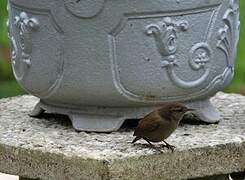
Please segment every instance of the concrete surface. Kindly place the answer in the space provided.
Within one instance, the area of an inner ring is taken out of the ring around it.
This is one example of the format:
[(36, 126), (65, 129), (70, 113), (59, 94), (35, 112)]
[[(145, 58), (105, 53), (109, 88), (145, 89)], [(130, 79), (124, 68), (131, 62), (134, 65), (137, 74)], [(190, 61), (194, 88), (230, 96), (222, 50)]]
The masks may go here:
[(38, 178), (54, 180), (102, 179), (181, 179), (209, 176), (220, 174), (228, 174), (234, 172), (240, 172), (245, 170), (245, 97), (237, 94), (230, 94), (218, 93), (212, 100), (213, 104), (221, 111), (222, 117), (221, 123), (210, 125), (183, 125), (178, 128), (173, 135), (169, 137), (167, 141), (177, 147), (176, 151), (173, 153), (167, 150), (162, 153), (150, 148), (144, 141), (139, 141), (139, 144), (131, 145), (133, 131), (129, 130), (107, 134), (102, 134), (79, 132), (74, 131), (67, 117), (56, 115), (47, 115), (39, 119), (30, 118), (28, 114), (39, 99), (28, 95), (4, 99), (0, 99), (0, 172), (32, 178)]

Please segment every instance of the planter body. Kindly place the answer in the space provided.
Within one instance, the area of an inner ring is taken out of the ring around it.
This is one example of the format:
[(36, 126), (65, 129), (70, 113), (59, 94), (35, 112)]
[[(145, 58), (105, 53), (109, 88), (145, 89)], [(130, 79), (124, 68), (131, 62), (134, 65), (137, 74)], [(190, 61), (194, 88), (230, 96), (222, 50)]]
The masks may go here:
[(206, 122), (216, 122), (219, 118), (217, 111), (209, 104), (209, 97), (225, 87), (232, 79), (234, 72), (234, 63), (239, 33), (239, 19), (238, 2), (234, 0), (149, 0), (120, 1), (110, 0), (83, 0), (79, 1), (73, 0), (8, 0), (9, 19), (8, 23), (10, 40), (12, 47), (12, 59), (13, 71), (17, 80), (25, 90), (41, 99), (31, 115), (37, 115), (44, 110), (70, 115), (74, 126), (77, 130), (106, 131), (117, 130), (126, 118), (137, 118), (141, 117), (150, 111), (156, 106), (168, 101), (180, 101), (200, 109), (197, 115)]

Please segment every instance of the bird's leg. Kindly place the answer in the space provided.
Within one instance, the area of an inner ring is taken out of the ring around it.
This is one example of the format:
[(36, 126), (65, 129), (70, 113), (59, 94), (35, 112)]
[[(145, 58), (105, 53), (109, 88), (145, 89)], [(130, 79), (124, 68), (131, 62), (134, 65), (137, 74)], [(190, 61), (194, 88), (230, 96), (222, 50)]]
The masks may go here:
[(148, 140), (144, 138), (143, 139), (148, 142), (151, 147), (155, 149), (161, 153), (163, 153), (161, 150), (154, 145)]
[(151, 147), (155, 147), (150, 141), (144, 138), (143, 138), (146, 142), (147, 140), (147, 142)]
[(171, 149), (172, 153), (176, 147), (167, 143), (166, 141), (162, 141), (166, 144), (165, 147), (168, 147), (166, 148)]
[(166, 147), (167, 148), (169, 147), (165, 144), (162, 144), (161, 147), (164, 148)]

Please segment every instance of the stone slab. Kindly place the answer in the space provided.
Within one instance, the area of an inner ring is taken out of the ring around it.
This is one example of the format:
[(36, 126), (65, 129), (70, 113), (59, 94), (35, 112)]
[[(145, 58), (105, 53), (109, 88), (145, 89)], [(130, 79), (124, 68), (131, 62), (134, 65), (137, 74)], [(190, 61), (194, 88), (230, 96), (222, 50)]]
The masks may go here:
[(183, 179), (210, 176), (220, 174), (228, 174), (234, 172), (241, 172), (245, 170), (245, 97), (237, 94), (231, 94), (219, 93), (212, 99), (212, 103), (221, 111), (222, 120), (219, 124), (205, 125), (191, 125), (185, 124), (181, 125), (167, 141), (177, 147), (176, 151), (173, 153), (166, 149), (162, 154), (151, 148), (143, 141), (139, 141), (139, 144), (131, 145), (133, 130), (124, 130), (108, 134), (104, 133), (94, 133), (76, 132), (72, 127), (67, 117), (59, 115), (52, 115), (48, 114), (39, 119), (29, 117), (28, 114), (32, 110), (38, 99), (32, 96), (27, 95), (3, 99), (0, 100), (0, 172), (31, 178), (38, 178), (52, 180), (56, 180), (107, 179)]

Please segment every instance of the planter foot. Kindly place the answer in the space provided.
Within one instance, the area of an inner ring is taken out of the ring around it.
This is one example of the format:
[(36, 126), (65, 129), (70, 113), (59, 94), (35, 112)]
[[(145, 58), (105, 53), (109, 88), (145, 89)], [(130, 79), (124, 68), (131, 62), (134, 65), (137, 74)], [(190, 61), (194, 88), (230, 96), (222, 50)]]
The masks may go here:
[(101, 115), (85, 114), (73, 113), (69, 115), (69, 116), (72, 122), (73, 127), (78, 131), (100, 132), (109, 132), (116, 131), (120, 128), (123, 123), (125, 119), (124, 117), (120, 117), (111, 115)]
[(41, 107), (41, 103), (39, 102), (38, 102), (32, 111), (29, 115), (31, 117), (38, 117), (46, 111)]
[(208, 123), (218, 123), (220, 120), (220, 114), (218, 110), (212, 105), (209, 99), (200, 101), (185, 103), (187, 106), (193, 108), (197, 110), (192, 113), (188, 114), (185, 118), (186, 119), (197, 121), (202, 121)]
[(34, 108), (30, 114), (28, 115), (31, 117), (40, 117), (45, 111), (49, 113), (56, 114), (61, 114), (68, 115), (72, 123), (73, 128), (77, 130), (78, 131), (101, 132), (108, 132), (117, 131), (121, 126), (125, 120), (125, 117), (122, 116), (122, 117), (114, 115), (100, 114), (91, 114), (84, 112), (70, 112), (70, 110), (66, 111), (62, 109), (44, 106), (43, 105), (43, 104), (39, 102)]
[(53, 114), (59, 114), (68, 115), (71, 121), (73, 126), (77, 131), (100, 132), (111, 132), (119, 130), (122, 125), (126, 119), (139, 119), (143, 117), (154, 109), (154, 107), (128, 108), (109, 108), (87, 107), (80, 107), (74, 108), (66, 107), (65, 105), (61, 106), (47, 104), (41, 100), (36, 106), (31, 114), (32, 117), (37, 117), (45, 111), (45, 112)]

